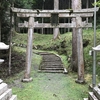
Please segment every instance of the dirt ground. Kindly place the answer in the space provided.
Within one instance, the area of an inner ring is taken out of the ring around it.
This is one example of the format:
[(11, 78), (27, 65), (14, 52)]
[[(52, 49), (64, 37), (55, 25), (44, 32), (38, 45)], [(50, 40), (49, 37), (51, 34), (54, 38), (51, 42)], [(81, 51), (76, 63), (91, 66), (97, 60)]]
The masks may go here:
[(3, 52), (4, 56), (1, 58), (5, 60), (0, 66), (0, 78), (4, 80), (5, 80), (5, 78), (13, 76), (11, 75), (15, 75), (15, 74), (20, 72), (24, 70), (25, 66), (25, 55), (23, 54), (19, 54), (16, 52), (12, 52), (12, 53), (11, 57), (12, 55), (11, 60), (11, 73), (9, 76), (9, 57), (8, 59), (9, 55), (7, 53), (9, 52)]

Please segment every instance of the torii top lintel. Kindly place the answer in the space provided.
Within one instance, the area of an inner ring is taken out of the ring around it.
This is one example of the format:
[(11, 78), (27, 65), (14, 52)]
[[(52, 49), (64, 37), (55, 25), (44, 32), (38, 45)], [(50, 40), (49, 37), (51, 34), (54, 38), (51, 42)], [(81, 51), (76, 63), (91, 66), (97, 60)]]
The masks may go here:
[[(35, 10), (27, 9), (23, 9), (11, 7), (11, 9), (13, 12), (20, 13), (37, 13), (37, 9)], [(70, 13), (72, 10), (73, 9), (65, 9), (63, 10), (39, 10), (40, 13), (55, 13), (53, 12), (58, 13)], [(73, 13), (93, 13), (94, 12), (94, 8), (90, 8), (86, 9), (74, 10), (73, 11)], [(99, 9), (99, 7), (97, 7), (96, 10), (97, 12)]]
[[(11, 7), (12, 12), (18, 13), (16, 14), (20, 17), (30, 17), (28, 16), (39, 17), (37, 16), (42, 17), (50, 17), (51, 15), (51, 13), (58, 13), (59, 15), (59, 17), (65, 17), (63, 16), (68, 17), (74, 17), (78, 15), (82, 17), (83, 16), (84, 17), (88, 17), (93, 16), (94, 8), (83, 9), (77, 10), (68, 9), (60, 10), (38, 10), (24, 9), (17, 8)], [(96, 10), (97, 12), (99, 9), (99, 7), (97, 7)], [(68, 15), (70, 16), (65, 16)]]

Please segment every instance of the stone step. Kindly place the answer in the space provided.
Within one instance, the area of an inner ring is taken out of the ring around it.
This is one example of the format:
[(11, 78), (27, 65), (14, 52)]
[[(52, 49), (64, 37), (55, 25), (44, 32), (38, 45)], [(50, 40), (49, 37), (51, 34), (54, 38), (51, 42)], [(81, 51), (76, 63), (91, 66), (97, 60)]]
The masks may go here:
[(46, 67), (63, 67), (63, 64), (59, 65), (61, 64), (45, 64), (43, 63), (39, 66)]
[(45, 66), (49, 67), (47, 66), (53, 66), (58, 67), (56, 66), (60, 67), (64, 67), (63, 66), (62, 64), (55, 64), (57, 63), (53, 64), (47, 64), (43, 63), (40, 65), (45, 67)]
[(87, 99), (92, 100), (100, 100), (98, 99), (97, 98), (93, 93), (94, 92), (89, 92), (89, 98)]
[(49, 56), (47, 55), (52, 56), (58, 56), (56, 54), (52, 53), (44, 53), (46, 54), (42, 54), (40, 55)]
[(9, 89), (6, 91), (1, 95), (0, 96), (0, 100), (9, 100), (11, 98), (12, 94), (12, 89)]
[(12, 97), (8, 100), (17, 100), (17, 95), (12, 95)]
[(46, 68), (48, 67), (44, 68), (42, 66), (42, 70), (64, 70), (64, 68), (58, 68), (60, 67), (56, 68)]
[(63, 67), (63, 64), (59, 64), (55, 63), (56, 64), (51, 63), (53, 64), (47, 64), (43, 63), (40, 65), (45, 66), (59, 66)]
[(41, 67), (44, 68), (63, 68), (63, 65), (43, 65), (42, 63)]
[(88, 100), (88, 98), (84, 98), (84, 100)]
[(48, 60), (46, 61), (51, 60), (53, 61), (60, 60), (62, 59), (57, 56), (53, 55), (52, 56), (50, 55), (45, 55), (47, 56), (43, 56), (43, 60)]
[(63, 73), (65, 71), (63, 70), (39, 70), (38, 72), (51, 73)]
[(41, 55), (52, 55), (52, 53), (44, 52), (37, 52)]
[(52, 62), (57, 61), (61, 61), (61, 59), (57, 58), (56, 59), (52, 58), (50, 58), (44, 59), (43, 57), (43, 61), (49, 61), (47, 62), (52, 61)]
[(40, 72), (53, 73), (67, 73), (67, 70), (64, 70), (64, 68), (60, 57), (59, 56), (52, 53), (40, 53), (42, 56), (42, 60), (41, 64), (39, 68), (40, 70), (39, 69)]
[(42, 61), (42, 63), (47, 64), (56, 64), (61, 65), (63, 63), (60, 61)]
[(5, 83), (1, 83), (0, 86), (0, 95), (4, 93), (8, 88), (7, 89), (7, 84)]
[(0, 79), (0, 84), (4, 81)]
[(98, 88), (100, 88), (100, 82), (98, 85)]
[(54, 59), (55, 58), (48, 59), (50, 58), (44, 59), (43, 57), (42, 61), (45, 62), (61, 62), (61, 59), (58, 58)]
[(100, 89), (98, 87), (94, 87), (93, 92), (98, 99), (99, 100), (100, 100)]

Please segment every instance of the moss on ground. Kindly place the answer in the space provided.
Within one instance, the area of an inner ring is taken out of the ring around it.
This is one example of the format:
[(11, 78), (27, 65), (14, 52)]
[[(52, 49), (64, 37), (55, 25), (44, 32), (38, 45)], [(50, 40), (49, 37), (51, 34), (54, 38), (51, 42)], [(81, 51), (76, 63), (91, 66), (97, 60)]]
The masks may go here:
[[(87, 97), (88, 93), (88, 87), (91, 83), (92, 77), (92, 56), (89, 55), (89, 50), (91, 50), (93, 45), (93, 30), (92, 30), (85, 31), (87, 30), (83, 31), (83, 39), (84, 39), (89, 42), (87, 46), (84, 47), (84, 52), (85, 70), (85, 77), (87, 84), (84, 85), (78, 84), (75, 83), (75, 79), (77, 78), (77, 73), (71, 72), (70, 71), (68, 75), (60, 74), (41, 73), (37, 73), (39, 65), (41, 61), (41, 57), (38, 55), (33, 53), (32, 67), (31, 74), (32, 78), (33, 76), (33, 81), (29, 83), (24, 83), (20, 82), (23, 77), (23, 73), (25, 73), (22, 71), (14, 76), (13, 77), (9, 77), (6, 81), (6, 83), (8, 79), (8, 82), (13, 89), (13, 93), (18, 95), (18, 100), (58, 100), (83, 100), (84, 97)], [(71, 51), (72, 49), (71, 45), (72, 41), (72, 34), (70, 33), (68, 33), (61, 35), (61, 39), (60, 40), (52, 41), (52, 35), (36, 34), (38, 33), (34, 34), (34, 43), (33, 41), (34, 51), (37, 52), (39, 51), (36, 51), (40, 49), (45, 50), (50, 50), (57, 53), (61, 54), (62, 60), (65, 66), (68, 67), (67, 56), (71, 55)], [(21, 52), (25, 52), (26, 45), (27, 39), (27, 34), (20, 34), (16, 33), (13, 38), (13, 42), (15, 43), (16, 47), (14, 47), (14, 50), (21, 53)], [(100, 68), (98, 64), (97, 65), (97, 82), (100, 82)], [(99, 40), (100, 34), (100, 30), (97, 30), (97, 46), (100, 42), (100, 38)], [(97, 62), (99, 62), (100, 60), (100, 54), (98, 51), (97, 56)], [(65, 40), (66, 42), (66, 47), (65, 47), (61, 45)], [(66, 53), (64, 50), (64, 49), (67, 51)], [(24, 49), (23, 47), (24, 44)], [(9, 81), (10, 79), (10, 83)], [(21, 47), (18, 47), (19, 46)]]
[(67, 74), (59, 73), (61, 74), (57, 73), (39, 73), (38, 70), (39, 65), (41, 61), (41, 57), (39, 55), (33, 54), (32, 66), (31, 75), (33, 79), (33, 81), (28, 83), (23, 83), (19, 81), (24, 77), (20, 76), (16, 78), (18, 79), (13, 80), (13, 84), (11, 85), (13, 90), (13, 93), (18, 95), (18, 100), (81, 100), (85, 97), (87, 97), (88, 88), (88, 84), (83, 85), (75, 83), (75, 78), (76, 80), (77, 76), (75, 73), (70, 74), (72, 73)]

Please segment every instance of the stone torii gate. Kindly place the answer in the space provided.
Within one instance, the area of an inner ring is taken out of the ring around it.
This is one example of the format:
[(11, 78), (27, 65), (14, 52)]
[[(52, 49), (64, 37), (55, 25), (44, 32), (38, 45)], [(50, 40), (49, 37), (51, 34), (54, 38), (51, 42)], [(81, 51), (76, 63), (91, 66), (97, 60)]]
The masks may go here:
[[(87, 9), (73, 10), (56, 10), (58, 9), (52, 10), (36, 10), (24, 9), (20, 9), (12, 7), (12, 12), (17, 13), (17, 16), (20, 17), (27, 17), (29, 18), (29, 22), (21, 23), (20, 22), (19, 27), (27, 27), (28, 29), (28, 41), (27, 45), (26, 62), (26, 68), (24, 77), (23, 81), (30, 81), (33, 79), (30, 76), (31, 65), (32, 51), (32, 42), (33, 38), (34, 28), (38, 27), (40, 28), (44, 27), (45, 28), (73, 28), (73, 27), (78, 29), (77, 34), (79, 34), (78, 37), (79, 35), (78, 39), (82, 39), (80, 35), (81, 33), (82, 35), (82, 31), (79, 30), (85, 27), (92, 27), (92, 23), (87, 23), (83, 22), (80, 20), (78, 19), (81, 19), (83, 17), (91, 17), (93, 16), (94, 8)], [(59, 17), (63, 17), (67, 18), (65, 17), (75, 18), (76, 20), (76, 22), (68, 23), (60, 23), (55, 26), (52, 26), (51, 23), (38, 23), (34, 21), (34, 18), (37, 17), (50, 17), (52, 16), (56, 16), (59, 20)], [(78, 51), (77, 49), (78, 55), (78, 77), (77, 81), (80, 83), (83, 83), (84, 81), (84, 69), (83, 52), (83, 43), (78, 43)], [(97, 10), (98, 12), (98, 7)]]

